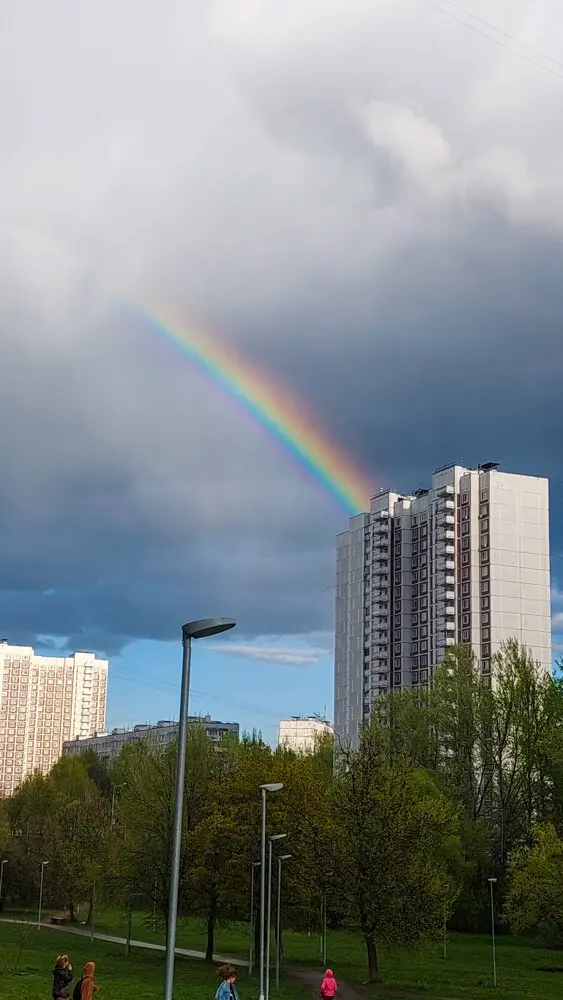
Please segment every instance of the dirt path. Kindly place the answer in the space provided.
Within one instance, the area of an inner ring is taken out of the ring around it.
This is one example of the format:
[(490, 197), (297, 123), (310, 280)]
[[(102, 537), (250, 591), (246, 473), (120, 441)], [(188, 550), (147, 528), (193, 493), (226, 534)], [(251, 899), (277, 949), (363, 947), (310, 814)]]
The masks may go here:
[[(320, 994), (320, 988), (323, 976), (322, 972), (317, 972), (313, 970), (290, 967), (286, 970), (291, 976), (301, 982), (317, 999)], [(343, 981), (338, 978), (338, 1000), (365, 1000), (360, 993)]]

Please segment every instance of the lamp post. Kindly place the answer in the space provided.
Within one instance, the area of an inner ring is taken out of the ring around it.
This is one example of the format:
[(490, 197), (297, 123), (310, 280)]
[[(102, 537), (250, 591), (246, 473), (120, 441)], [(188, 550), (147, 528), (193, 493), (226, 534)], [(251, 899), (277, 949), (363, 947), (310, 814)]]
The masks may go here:
[(112, 793), (111, 819), (111, 826), (113, 827), (115, 823), (115, 816), (116, 794), (117, 790), (121, 788), (126, 786), (127, 782), (123, 782), (113, 787)]
[(491, 909), (491, 919), (492, 941), (493, 969), (493, 982), (495, 988), (497, 985), (496, 952), (495, 939), (495, 925), (494, 902), (494, 885), (498, 880), (495, 878), (489, 878), (488, 880), (490, 887)]
[(261, 868), (260, 891), (260, 981), (259, 1000), (265, 1000), (264, 992), (265, 966), (264, 956), (265, 948), (265, 880), (266, 858), (266, 828), (267, 794), (276, 792), (283, 789), (283, 783), (268, 783), (260, 786), (262, 794), (262, 821), (261, 844)]
[(183, 649), (178, 748), (171, 860), (168, 918), (167, 931), (164, 1000), (172, 1000), (173, 990), (177, 919), (181, 850), (187, 730), (188, 730), (188, 711), (192, 639), (203, 638), (221, 633), (234, 627), (236, 623), (233, 618), (214, 618), (190, 622), (182, 625), (182, 643)]
[(0, 903), (1, 905), (2, 897), (3, 880), (4, 874), (4, 866), (8, 863), (7, 859), (0, 861)]
[(277, 894), (277, 909), (276, 932), (276, 987), (279, 988), (280, 970), (281, 946), (281, 889), (282, 867), (282, 863), (292, 858), (290, 854), (286, 854), (278, 856), (278, 871)]
[(48, 866), (49, 862), (44, 860), (41, 865), (40, 888), (39, 900), (38, 913), (38, 932), (41, 927), (41, 923), (42, 907), (43, 897), (44, 875), (45, 867)]
[(251, 862), (251, 889), (250, 912), (250, 936), (249, 959), (249, 974), (251, 975), (253, 970), (254, 954), (254, 945), (255, 909), (254, 898), (255, 876), (255, 869), (261, 867), (261, 861)]
[(269, 1000), (270, 970), (271, 925), (271, 908), (272, 886), (272, 874), (273, 844), (286, 838), (286, 833), (269, 836), (268, 884), (267, 930), (266, 958), (265, 969), (266, 974), (265, 991), (265, 1000)]

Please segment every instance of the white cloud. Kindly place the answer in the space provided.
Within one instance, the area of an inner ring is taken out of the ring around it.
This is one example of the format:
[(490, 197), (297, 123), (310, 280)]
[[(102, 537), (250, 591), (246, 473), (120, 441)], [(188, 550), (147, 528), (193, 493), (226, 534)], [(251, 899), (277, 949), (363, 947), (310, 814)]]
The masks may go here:
[(217, 652), (243, 659), (268, 663), (292, 666), (313, 666), (329, 654), (329, 650), (320, 648), (298, 649), (285, 648), (273, 646), (268, 647), (227, 643), (213, 644), (210, 648)]

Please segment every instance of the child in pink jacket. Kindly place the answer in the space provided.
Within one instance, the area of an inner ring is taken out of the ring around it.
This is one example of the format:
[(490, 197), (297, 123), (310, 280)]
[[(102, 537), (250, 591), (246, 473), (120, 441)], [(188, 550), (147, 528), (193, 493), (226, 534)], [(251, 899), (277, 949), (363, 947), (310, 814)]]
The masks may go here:
[(320, 994), (324, 1000), (333, 1000), (337, 991), (337, 983), (334, 977), (332, 970), (328, 969), (326, 971), (322, 982)]

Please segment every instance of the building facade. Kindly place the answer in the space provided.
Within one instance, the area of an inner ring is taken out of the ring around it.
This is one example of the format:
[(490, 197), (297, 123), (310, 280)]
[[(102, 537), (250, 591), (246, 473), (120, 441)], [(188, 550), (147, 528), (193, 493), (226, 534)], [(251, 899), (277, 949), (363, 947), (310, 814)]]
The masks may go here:
[(107, 692), (108, 661), (97, 659), (93, 653), (77, 652), (68, 657), (38, 656), (31, 647), (12, 646), (0, 639), (0, 795), (10, 795), (26, 776), (37, 770), (45, 774), (60, 757), (64, 741), (76, 735), (86, 736), (105, 727)]
[(434, 472), (431, 489), (421, 489), (408, 496), (385, 491), (372, 499), (370, 512), (351, 518), (349, 530), (338, 536), (335, 641), (335, 732), (355, 746), (360, 726), (369, 717), (374, 698), (392, 689), (429, 686), (434, 666), (442, 660), (449, 644), (469, 643), (480, 661), (483, 677), (491, 677), (491, 660), (503, 641), (513, 637), (526, 646), (544, 670), (551, 671), (551, 636), (548, 480), (500, 472), (495, 462), (473, 469), (450, 465)]
[[(117, 757), (125, 745), (142, 740), (150, 741), (156, 748), (163, 749), (178, 738), (179, 723), (171, 721), (159, 721), (156, 725), (146, 724), (137, 725), (130, 729), (115, 729), (111, 732), (73, 740), (66, 742), (63, 747), (63, 754), (81, 754), (88, 750), (92, 750), (101, 757), (113, 759)], [(211, 740), (216, 743), (224, 736), (229, 734), (239, 738), (239, 723), (226, 723), (212, 720), (210, 716), (198, 717), (189, 717), (189, 726), (199, 725), (203, 727)]]
[(278, 742), (280, 746), (284, 746), (295, 752), (312, 752), (320, 735), (332, 733), (332, 725), (326, 720), (321, 720), (314, 717), (294, 717), (289, 720), (280, 721), (278, 728)]

